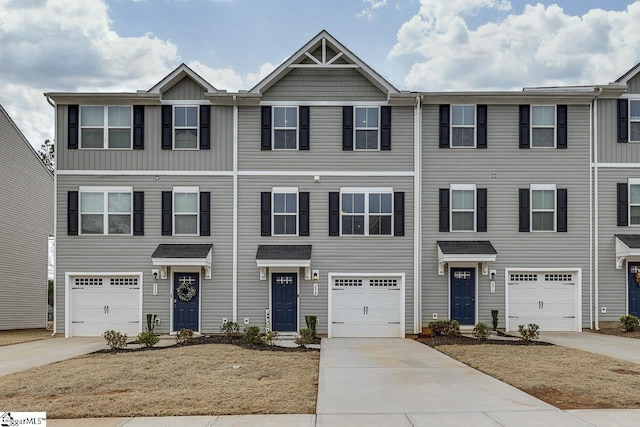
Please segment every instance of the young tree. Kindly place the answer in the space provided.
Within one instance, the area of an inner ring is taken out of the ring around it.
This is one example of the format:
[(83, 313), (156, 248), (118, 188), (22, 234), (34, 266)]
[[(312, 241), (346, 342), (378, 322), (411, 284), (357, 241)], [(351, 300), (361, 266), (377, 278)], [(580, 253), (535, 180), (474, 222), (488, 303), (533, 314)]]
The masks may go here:
[(48, 139), (46, 139), (43, 144), (42, 144), (38, 153), (40, 156), (44, 164), (50, 171), (54, 172), (55, 152), (55, 144)]

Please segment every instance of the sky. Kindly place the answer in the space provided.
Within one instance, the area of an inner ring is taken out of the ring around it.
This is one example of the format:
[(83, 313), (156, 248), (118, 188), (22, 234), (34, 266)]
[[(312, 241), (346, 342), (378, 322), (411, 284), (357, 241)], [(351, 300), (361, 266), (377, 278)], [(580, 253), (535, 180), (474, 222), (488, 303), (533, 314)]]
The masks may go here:
[(524, 87), (610, 83), (640, 62), (640, 0), (567, 0), (563, 1), (485, 0), (0, 0), (0, 102), (36, 149), (47, 139), (54, 139), (54, 113), (43, 92), (95, 92), (148, 90), (183, 62), (219, 89), (234, 91), (251, 88), (317, 34), (324, 29), (400, 90), (437, 91), (484, 90), (519, 90)]

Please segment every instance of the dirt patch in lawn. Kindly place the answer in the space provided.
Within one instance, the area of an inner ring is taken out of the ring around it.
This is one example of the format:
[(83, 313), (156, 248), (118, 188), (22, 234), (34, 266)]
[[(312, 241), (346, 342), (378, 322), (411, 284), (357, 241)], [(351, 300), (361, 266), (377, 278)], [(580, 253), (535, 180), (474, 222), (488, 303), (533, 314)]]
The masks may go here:
[(490, 341), (483, 343), (468, 337), (463, 337), (456, 343), (454, 338), (442, 343), (429, 339), (421, 341), (454, 358), (470, 366), (524, 391), (548, 403), (561, 409), (629, 408), (640, 409), (640, 395), (634, 392), (640, 387), (640, 376), (631, 373), (640, 372), (640, 365), (579, 350), (539, 343), (532, 345), (513, 344), (520, 341)]
[(23, 330), (16, 330), (0, 331), (0, 346), (3, 346), (16, 344), (52, 338), (52, 332), (48, 330), (44, 329), (27, 329)]
[(0, 390), (0, 407), (20, 411), (46, 411), (49, 418), (120, 417), (141, 416), (314, 413), (317, 397), (319, 351), (282, 352), (278, 351), (257, 351), (226, 344), (206, 344), (168, 348), (150, 351), (136, 351), (109, 353), (97, 353), (4, 376)]

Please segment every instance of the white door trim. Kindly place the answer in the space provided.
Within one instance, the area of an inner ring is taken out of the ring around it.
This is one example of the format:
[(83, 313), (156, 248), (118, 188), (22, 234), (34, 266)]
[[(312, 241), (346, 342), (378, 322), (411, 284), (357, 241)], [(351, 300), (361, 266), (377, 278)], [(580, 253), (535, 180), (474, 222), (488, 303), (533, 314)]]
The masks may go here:
[(170, 283), (169, 302), (169, 315), (170, 317), (169, 334), (174, 335), (178, 332), (175, 331), (173, 322), (174, 318), (174, 308), (173, 303), (174, 297), (173, 293), (174, 289), (174, 281), (175, 273), (197, 273), (199, 276), (198, 280), (199, 286), (199, 291), (198, 295), (199, 299), (198, 318), (198, 331), (192, 331), (199, 334), (202, 329), (202, 304), (203, 276), (201, 267), (170, 266), (169, 283)]
[(269, 291), (268, 294), (269, 320), (270, 324), (269, 325), (270, 331), (273, 331), (273, 321), (272, 298), (272, 274), (274, 273), (278, 274), (281, 273), (285, 274), (290, 273), (294, 273), (297, 275), (296, 280), (296, 286), (297, 284), (296, 293), (296, 333), (298, 333), (300, 329), (300, 283), (301, 279), (300, 268), (296, 267), (275, 267), (269, 268), (268, 279), (268, 287)]

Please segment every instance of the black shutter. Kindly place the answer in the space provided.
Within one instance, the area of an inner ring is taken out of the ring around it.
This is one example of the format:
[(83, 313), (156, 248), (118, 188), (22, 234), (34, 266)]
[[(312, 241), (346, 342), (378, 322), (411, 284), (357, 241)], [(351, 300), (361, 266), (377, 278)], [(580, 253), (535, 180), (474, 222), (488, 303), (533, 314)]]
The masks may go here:
[(78, 216), (79, 202), (78, 198), (79, 194), (78, 191), (68, 191), (67, 210), (67, 235), (78, 235)]
[(340, 192), (329, 192), (329, 236), (339, 236), (340, 224)]
[(161, 212), (161, 235), (172, 235), (172, 191), (163, 191), (161, 203), (162, 203)]
[(208, 105), (201, 105), (200, 108), (200, 138), (199, 145), (201, 150), (209, 150), (211, 147), (211, 130), (210, 125), (211, 107)]
[(200, 198), (200, 210), (199, 214), (200, 232), (200, 236), (210, 236), (211, 230), (210, 224), (211, 222), (210, 208), (211, 200), (211, 192), (200, 192), (199, 196)]
[(529, 188), (519, 189), (519, 232), (530, 232), (530, 197)]
[(405, 229), (405, 193), (403, 192), (394, 192), (394, 215), (393, 219), (394, 223), (394, 236), (405, 236)]
[(446, 232), (450, 231), (449, 220), (449, 209), (450, 193), (448, 188), (444, 189), (439, 189), (439, 232)]
[(343, 122), (342, 151), (353, 151), (353, 106), (343, 106)]
[(266, 151), (271, 150), (271, 126), (272, 106), (261, 106), (261, 150)]
[(530, 121), (530, 105), (519, 105), (519, 148), (530, 148), (530, 129), (529, 125)]
[[(439, 105), (439, 148), (450, 148), (450, 105)], [(448, 232), (448, 226), (447, 229)]]
[(392, 112), (390, 106), (381, 106), (381, 120), (380, 133), (381, 131), (380, 140), (380, 149), (383, 151), (391, 151), (391, 124)]
[(625, 99), (619, 99), (617, 103), (618, 117), (618, 128), (617, 132), (618, 138), (617, 142), (622, 143), (627, 143), (629, 139), (628, 136), (628, 101)]
[(310, 106), (299, 106), (298, 110), (299, 112), (299, 135), (298, 146), (299, 150), (309, 150), (310, 146)]
[(78, 149), (79, 145), (78, 143), (79, 135), (79, 105), (68, 105), (68, 115), (67, 119), (68, 125), (68, 149)]
[(162, 125), (161, 148), (164, 150), (172, 150), (172, 135), (173, 107), (170, 105), (162, 105)]
[(137, 236), (140, 235), (144, 235), (144, 192), (140, 191), (133, 191), (133, 235)]
[(568, 214), (567, 197), (567, 189), (557, 189), (557, 195), (556, 193), (557, 201), (557, 232), (567, 232), (568, 226)]
[(261, 192), (261, 236), (271, 236), (271, 192)]
[(142, 150), (144, 149), (144, 106), (133, 106), (133, 149)]
[(557, 143), (556, 147), (559, 149), (567, 149), (567, 141), (568, 137), (567, 126), (568, 121), (567, 116), (567, 105), (557, 105)]
[(477, 232), (487, 232), (487, 188), (476, 188), (477, 206), (477, 221), (476, 228)]
[(487, 149), (487, 105), (477, 105), (477, 148), (483, 149)]
[(309, 212), (309, 192), (298, 192), (299, 216), (299, 225), (298, 236), (309, 236), (309, 219), (310, 221)]
[(617, 183), (617, 226), (628, 226), (628, 183)]

